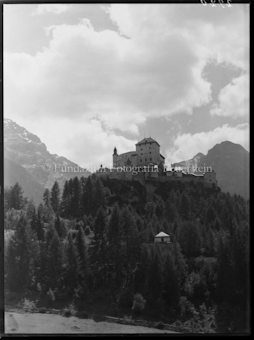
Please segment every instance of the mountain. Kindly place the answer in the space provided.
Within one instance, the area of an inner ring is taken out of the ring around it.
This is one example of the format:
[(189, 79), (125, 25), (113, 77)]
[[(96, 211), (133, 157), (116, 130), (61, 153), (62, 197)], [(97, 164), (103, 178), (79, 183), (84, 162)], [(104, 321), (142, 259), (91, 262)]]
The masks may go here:
[(4, 182), (5, 186), (9, 187), (14, 185), (17, 181), (18, 182), (20, 183), (24, 192), (24, 196), (33, 199), (33, 201), (37, 204), (38, 204), (43, 201), (42, 200), (43, 194), (45, 190), (46, 189), (33, 178), (33, 177), (26, 169), (14, 162), (10, 159), (8, 157), (4, 157), (4, 174), (5, 172)]
[(65, 181), (75, 177), (88, 177), (91, 173), (85, 170), (83, 172), (79, 172), (80, 167), (64, 157), (49, 153), (44, 143), (35, 135), (29, 132), (24, 128), (9, 119), (4, 119), (4, 182), (5, 186), (11, 186), (18, 182), (23, 188), (25, 196), (33, 197), (35, 203), (38, 204), (42, 201), (43, 194), (46, 188), (51, 189), (55, 181), (59, 182), (60, 188), (63, 188)]
[(211, 149), (208, 152), (206, 156), (200, 153), (193, 157), (192, 159), (173, 164), (176, 167), (205, 166), (211, 166), (216, 173), (217, 180), (219, 186), (223, 192), (228, 192), (232, 194), (238, 194), (242, 196), (247, 199), (249, 198), (249, 152), (244, 149), (241, 145), (233, 143), (228, 141), (224, 141), (223, 143), (217, 144)]

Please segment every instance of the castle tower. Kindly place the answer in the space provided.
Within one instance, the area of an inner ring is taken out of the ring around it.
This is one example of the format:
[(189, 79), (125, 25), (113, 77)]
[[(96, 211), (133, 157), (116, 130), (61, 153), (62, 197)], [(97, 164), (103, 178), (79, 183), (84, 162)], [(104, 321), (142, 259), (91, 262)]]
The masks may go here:
[(118, 156), (116, 147), (114, 148), (113, 159), (113, 167), (117, 167)]

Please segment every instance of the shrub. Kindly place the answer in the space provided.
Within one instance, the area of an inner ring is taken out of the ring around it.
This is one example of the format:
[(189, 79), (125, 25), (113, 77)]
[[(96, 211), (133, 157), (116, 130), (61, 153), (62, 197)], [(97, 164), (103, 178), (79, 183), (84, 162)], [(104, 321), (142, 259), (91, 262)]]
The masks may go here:
[(51, 288), (47, 291), (47, 295), (49, 303), (52, 304), (55, 300), (55, 295)]
[(93, 320), (96, 322), (102, 322), (106, 320), (106, 318), (104, 316), (95, 314), (93, 316)]
[(68, 308), (64, 308), (63, 310), (63, 314), (65, 317), (69, 317), (73, 314), (71, 314), (71, 310)]
[(130, 288), (127, 288), (120, 293), (118, 297), (118, 304), (120, 307), (127, 308), (131, 308), (133, 303), (133, 294)]
[(46, 308), (45, 307), (41, 307), (39, 310), (39, 313), (46, 313)]
[(84, 230), (85, 235), (88, 236), (90, 234), (91, 230), (90, 231), (90, 226), (86, 226)]
[(34, 302), (29, 300), (25, 298), (25, 299), (22, 300), (21, 303), (22, 308), (29, 312), (30, 312), (34, 311), (36, 307)]
[(77, 314), (77, 312), (74, 307), (73, 304), (70, 304), (69, 306), (63, 309), (63, 315), (67, 317), (70, 317), (72, 314), (73, 316)]
[(143, 311), (145, 307), (146, 303), (146, 301), (141, 294), (137, 293), (136, 293), (134, 297), (133, 306), (132, 304), (132, 309), (135, 313), (139, 313)]
[(160, 321), (155, 324), (155, 328), (160, 329), (164, 329), (164, 323)]

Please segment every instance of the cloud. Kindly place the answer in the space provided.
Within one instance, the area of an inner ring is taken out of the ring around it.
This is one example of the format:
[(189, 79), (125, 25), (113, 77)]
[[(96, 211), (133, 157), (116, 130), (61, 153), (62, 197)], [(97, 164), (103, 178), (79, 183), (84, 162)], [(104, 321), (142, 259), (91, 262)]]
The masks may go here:
[(60, 119), (57, 123), (54, 117), (38, 121), (35, 119), (28, 122), (24, 117), (20, 116), (14, 121), (18, 124), (39, 137), (43, 143), (45, 143), (49, 152), (61, 156), (63, 156), (82, 167), (98, 167), (102, 164), (108, 167), (113, 164), (112, 163), (113, 150), (115, 146), (120, 154), (131, 150), (135, 150), (136, 139), (131, 140), (115, 133), (111, 131), (106, 131), (100, 121), (96, 119), (92, 119), (88, 121), (82, 120), (78, 123), (70, 118)]
[(230, 141), (234, 143), (242, 145), (245, 149), (249, 150), (249, 126), (248, 122), (243, 124), (240, 124), (234, 127), (232, 127), (226, 124), (211, 131), (197, 133), (193, 135), (189, 133), (179, 134), (173, 141), (173, 147), (169, 148), (166, 152), (166, 163), (169, 164), (190, 159), (200, 152), (207, 155), (208, 150), (217, 144), (226, 141)]
[[(82, 21), (77, 25), (66, 25), (52, 26), (47, 29), (47, 33), (52, 35), (49, 47), (37, 53), (35, 57), (24, 54), (5, 54), (6, 103), (7, 111), (14, 112), (19, 110), (21, 114), (30, 115), (36, 111), (38, 116), (66, 116), (72, 113), (73, 119), (78, 119), (85, 114), (88, 118), (97, 117), (111, 129), (116, 128), (137, 133), (139, 124), (144, 123), (146, 119), (150, 117), (169, 116), (178, 112), (184, 112), (191, 114), (194, 107), (206, 104), (211, 98), (210, 84), (201, 77), (203, 65), (192, 46), (180, 35), (171, 33), (164, 37), (145, 37), (143, 43), (137, 39), (128, 39), (113, 31), (107, 30), (96, 32), (87, 19)], [(16, 91), (16, 101), (12, 100), (14, 87)]]
[(211, 111), (211, 114), (220, 116), (229, 117), (235, 118), (242, 117), (248, 118), (249, 114), (249, 75), (245, 74), (235, 79), (232, 82), (222, 89), (220, 93), (218, 98), (220, 103), (214, 106)]
[(37, 5), (37, 7), (33, 15), (41, 15), (47, 13), (61, 14), (65, 12), (71, 7), (70, 5), (62, 4), (39, 4), (41, 5)]
[[(21, 118), (28, 123), (23, 125), (29, 129), (35, 119), (37, 125), (44, 126), (44, 142), (51, 148), (62, 150), (67, 146), (62, 139), (63, 128), (62, 121), (66, 121), (77, 125), (89, 135), (90, 122), (99, 122), (101, 128), (96, 130), (94, 124), (90, 130), (98, 133), (100, 138), (121, 143), (129, 146), (130, 141), (117, 136), (116, 131), (130, 132), (137, 137), (140, 125), (144, 124), (149, 118), (170, 117), (179, 113), (192, 114), (194, 108), (205, 105), (211, 101), (211, 84), (202, 76), (204, 67), (211, 58), (234, 65), (247, 72), (246, 31), (248, 24), (245, 5), (235, 5), (230, 8), (208, 8), (201, 5), (145, 4), (112, 4), (107, 10), (111, 19), (118, 26), (118, 31), (108, 30), (96, 31), (88, 19), (83, 19), (77, 24), (52, 25), (44, 30), (51, 42), (34, 56), (23, 53), (4, 53), (4, 110), (6, 115), (18, 122)], [(48, 12), (60, 13), (67, 10), (67, 5), (39, 5), (36, 11), (42, 14)], [(46, 133), (48, 125), (55, 134), (55, 141)], [(80, 143), (84, 141), (93, 150), (93, 146), (86, 141), (80, 131)], [(100, 142), (100, 148), (102, 158), (105, 153)], [(241, 86), (236, 82), (234, 86)], [(220, 101), (223, 103), (223, 94)]]
[(112, 19), (118, 26), (120, 32), (125, 35), (134, 39), (141, 40), (158, 38), (158, 36), (164, 37), (170, 34), (176, 34), (184, 36), (188, 45), (192, 44), (195, 50), (197, 49), (200, 58), (211, 58), (215, 59), (220, 63), (226, 62), (244, 69), (248, 68), (249, 52), (249, 4), (235, 4), (229, 8), (223, 8), (219, 5), (214, 7), (210, 6), (203, 6), (200, 4), (161, 4), (157, 5), (153, 4), (137, 4), (133, 5), (127, 4), (112, 4), (108, 10)]

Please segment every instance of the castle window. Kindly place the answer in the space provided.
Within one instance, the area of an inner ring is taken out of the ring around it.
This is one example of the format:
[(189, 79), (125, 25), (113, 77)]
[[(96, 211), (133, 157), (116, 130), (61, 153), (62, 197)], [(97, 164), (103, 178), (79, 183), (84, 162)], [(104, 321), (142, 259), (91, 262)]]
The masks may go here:
[(152, 161), (152, 158), (150, 158), (150, 161)]
[(144, 160), (147, 161), (147, 159)]
[(143, 155), (142, 152), (141, 155)]
[(140, 159), (140, 162), (142, 162), (142, 159)]
[(152, 153), (150, 152), (149, 152), (150, 154)]

